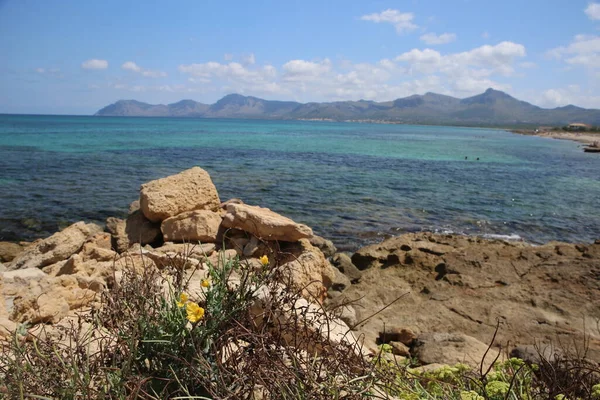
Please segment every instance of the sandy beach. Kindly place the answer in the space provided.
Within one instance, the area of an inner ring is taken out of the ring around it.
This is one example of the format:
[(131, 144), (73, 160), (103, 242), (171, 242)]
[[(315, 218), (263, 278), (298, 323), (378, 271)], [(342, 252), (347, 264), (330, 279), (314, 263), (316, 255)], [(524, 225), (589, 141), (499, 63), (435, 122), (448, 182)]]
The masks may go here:
[(600, 133), (582, 132), (575, 132), (553, 131), (545, 131), (537, 132), (529, 130), (513, 130), (512, 132), (517, 134), (528, 135), (564, 140), (570, 140), (585, 144), (586, 145), (590, 145), (596, 142), (600, 142)]

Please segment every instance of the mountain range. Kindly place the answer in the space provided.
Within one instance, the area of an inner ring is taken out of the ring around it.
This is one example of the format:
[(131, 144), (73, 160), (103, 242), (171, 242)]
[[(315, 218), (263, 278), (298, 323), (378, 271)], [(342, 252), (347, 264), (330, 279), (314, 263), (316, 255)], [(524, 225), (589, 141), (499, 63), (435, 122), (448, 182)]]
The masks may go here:
[(484, 93), (463, 99), (432, 93), (416, 95), (385, 102), (378, 102), (362, 100), (352, 101), (298, 103), (291, 101), (275, 101), (237, 94), (229, 94), (211, 105), (188, 100), (166, 105), (153, 105), (133, 100), (121, 100), (98, 111), (95, 116), (168, 117), (227, 118), (283, 119), (306, 120), (373, 121), (414, 124), (493, 126), (505, 127), (512, 126), (533, 126), (542, 125), (559, 126), (576, 122), (599, 126), (600, 122), (600, 110), (586, 109), (571, 105), (550, 109), (545, 109), (517, 99), (501, 91), (488, 89)]

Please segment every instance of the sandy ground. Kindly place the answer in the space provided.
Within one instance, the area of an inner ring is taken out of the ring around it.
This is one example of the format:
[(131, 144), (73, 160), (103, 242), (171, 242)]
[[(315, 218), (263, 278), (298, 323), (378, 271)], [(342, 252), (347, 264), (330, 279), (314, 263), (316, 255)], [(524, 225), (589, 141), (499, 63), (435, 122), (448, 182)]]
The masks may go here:
[(554, 131), (544, 132), (538, 132), (536, 133), (532, 131), (525, 132), (523, 131), (514, 131), (514, 133), (537, 136), (542, 137), (546, 137), (563, 140), (570, 140), (582, 143), (588, 145), (590, 145), (597, 141), (600, 145), (600, 133), (589, 133), (567, 132), (558, 132)]

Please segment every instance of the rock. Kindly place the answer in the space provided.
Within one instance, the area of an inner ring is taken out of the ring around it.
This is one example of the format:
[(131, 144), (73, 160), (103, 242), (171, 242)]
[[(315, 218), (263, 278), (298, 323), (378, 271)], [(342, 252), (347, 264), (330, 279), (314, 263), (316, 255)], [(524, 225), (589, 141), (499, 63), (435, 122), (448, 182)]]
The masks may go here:
[(23, 247), (17, 243), (9, 242), (0, 242), (0, 262), (8, 262), (12, 261), (15, 257), (23, 251)]
[(320, 249), (326, 257), (332, 257), (337, 251), (337, 249), (333, 243), (333, 242), (322, 237), (321, 236), (313, 235), (309, 240), (312, 245)]
[(125, 220), (113, 217), (109, 217), (106, 221), (106, 228), (111, 235), (112, 239), (112, 248), (119, 253), (125, 252), (129, 247), (129, 240), (126, 233), (126, 225)]
[(369, 348), (376, 346), (382, 327), (409, 327), (417, 332), (445, 332), (468, 335), (488, 345), (500, 320), (496, 343), (538, 344), (544, 346), (554, 343), (589, 343), (588, 358), (600, 363), (600, 334), (586, 322), (600, 320), (600, 246), (553, 243), (533, 246), (522, 242), (510, 242), (458, 235), (435, 234), (420, 232), (389, 239), (358, 252), (365, 261), (360, 281), (347, 288), (338, 296), (328, 297), (328, 306), (334, 307), (352, 301), (358, 320), (365, 320), (356, 328), (365, 338), (365, 345)]
[(169, 241), (184, 242), (216, 242), (222, 219), (220, 215), (212, 211), (206, 210), (196, 210), (182, 213), (164, 220), (161, 225), (161, 230), (165, 240)]
[(207, 172), (199, 167), (194, 167), (178, 174), (146, 183), (141, 186), (140, 195), (140, 208), (145, 216), (151, 221), (158, 222), (187, 211), (198, 210), (216, 210), (221, 206), (217, 191)]
[(359, 283), (361, 275), (361, 271), (352, 263), (351, 259), (347, 254), (343, 253), (336, 253), (332, 258), (332, 263), (334, 267), (335, 267), (349, 279), (350, 279), (351, 283)]
[(320, 302), (324, 299), (328, 288), (332, 285), (336, 272), (319, 249), (311, 245), (307, 239), (302, 239), (295, 243), (289, 243), (281, 247), (281, 254), (286, 256), (281, 260), (278, 269), (281, 273), (286, 284), (291, 288), (301, 291), (303, 296), (311, 301), (316, 301)]
[(351, 328), (355, 326), (358, 321), (356, 314), (356, 310), (350, 305), (344, 305), (334, 310), (334, 314)]
[[(258, 288), (254, 302), (250, 309), (250, 313), (260, 331), (264, 329), (275, 329), (279, 337), (289, 346), (295, 347), (312, 355), (317, 354), (327, 354), (328, 347), (334, 345), (345, 344), (358, 355), (362, 355), (361, 348), (353, 334), (345, 323), (339, 319), (325, 313), (320, 305), (315, 304), (303, 298), (298, 298), (290, 305), (289, 294), (287, 288), (280, 286), (275, 290), (265, 287)], [(286, 305), (278, 309), (273, 309), (272, 304)]]
[(554, 362), (563, 358), (563, 354), (561, 350), (551, 345), (521, 345), (512, 349), (509, 356), (519, 358), (530, 364), (539, 364), (543, 361)]
[(109, 217), (106, 222), (106, 227), (112, 237), (112, 247), (119, 253), (123, 253), (133, 244), (138, 243), (142, 245), (153, 244), (161, 239), (162, 233), (161, 234), (160, 224), (151, 222), (144, 216), (142, 212), (138, 210), (129, 215), (125, 221), (119, 218)]
[(102, 232), (95, 235), (94, 235), (88, 239), (85, 245), (88, 245), (93, 246), (99, 248), (110, 250), (112, 249), (111, 240), (111, 235), (106, 232)]
[[(413, 355), (423, 364), (441, 363), (443, 364), (454, 365), (458, 363), (463, 363), (472, 367), (479, 367), (484, 355), (488, 349), (488, 345), (470, 336), (459, 333), (426, 333), (419, 336), (413, 350)], [(489, 365), (495, 358), (498, 353), (498, 349), (490, 349), (484, 363)]]
[(7, 271), (8, 269), (4, 264), (0, 262), (0, 273), (3, 272)]
[(84, 260), (109, 261), (113, 261), (118, 257), (118, 253), (112, 250), (101, 247), (97, 247), (94, 243), (85, 243), (80, 254)]
[(256, 254), (260, 249), (260, 244), (261, 244), (259, 240), (256, 236), (252, 236), (247, 244), (244, 246), (243, 251), (243, 256), (248, 257), (250, 257)]
[(14, 322), (5, 317), (0, 317), (0, 343), (4, 340), (8, 340), (12, 338), (14, 334), (14, 333), (17, 329), (17, 324)]
[(151, 222), (144, 215), (140, 210), (136, 210), (128, 216), (125, 222), (125, 232), (131, 246), (132, 243), (138, 243), (142, 245), (151, 244), (155, 243), (161, 239), (161, 228), (160, 224)]
[(128, 210), (129, 215), (130, 214), (132, 214), (136, 211), (140, 210), (140, 203), (139, 199), (137, 199), (130, 203)]
[(348, 277), (347, 277), (337, 269), (333, 267), (334, 275), (334, 276), (331, 287), (328, 289), (331, 291), (336, 291), (341, 292), (345, 289), (351, 285), (351, 283)]
[(12, 261), (9, 266), (9, 270), (29, 268), (40, 268), (68, 258), (79, 251), (87, 239), (103, 230), (97, 225), (78, 222), (49, 237), (39, 241), (28, 247)]
[(288, 218), (274, 212), (269, 209), (255, 206), (251, 206), (243, 204), (230, 204), (227, 205), (227, 212), (223, 218), (223, 226), (227, 228), (234, 228), (243, 230), (263, 240), (276, 240), (294, 242), (304, 238), (309, 238), (313, 235), (312, 231), (308, 226), (297, 223)]
[(181, 244), (177, 244), (170, 242), (166, 242), (163, 246), (156, 248), (155, 251), (170, 255), (171, 254), (179, 254), (185, 258), (187, 257), (197, 259), (195, 260), (204, 261), (213, 254), (216, 248), (216, 245), (212, 243), (194, 244), (189, 243)]
[[(70, 310), (76, 309), (86, 306), (97, 299), (97, 294), (104, 288), (93, 279), (75, 276), (60, 276), (58, 277), (48, 277), (38, 280), (20, 281), (15, 281), (13, 287), (8, 287), (8, 291), (17, 292), (12, 303), (10, 319), (16, 322), (33, 324), (40, 323), (56, 323), (66, 316)], [(7, 292), (6, 287), (3, 292)]]
[(1, 275), (5, 282), (9, 282), (17, 280), (21, 280), (25, 281), (42, 279), (48, 277), (48, 274), (44, 273), (44, 272), (37, 268), (28, 268), (26, 269), (14, 270), (2, 273)]
[(400, 342), (393, 341), (389, 342), (389, 344), (392, 348), (392, 354), (401, 356), (405, 357), (409, 357), (411, 356), (409, 347), (402, 343)]
[(417, 336), (411, 329), (407, 328), (392, 327), (391, 329), (385, 331), (379, 332), (379, 343), (385, 343), (398, 342), (408, 346), (412, 345)]

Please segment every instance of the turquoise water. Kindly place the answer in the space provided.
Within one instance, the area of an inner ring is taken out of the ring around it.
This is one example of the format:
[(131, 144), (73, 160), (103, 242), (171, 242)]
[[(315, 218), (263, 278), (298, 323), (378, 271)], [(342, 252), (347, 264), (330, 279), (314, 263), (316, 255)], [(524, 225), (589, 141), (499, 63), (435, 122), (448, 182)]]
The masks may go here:
[(517, 135), (497, 130), (448, 127), (288, 121), (173, 119), (0, 115), (0, 240), (30, 239), (47, 235), (76, 220), (103, 221), (109, 216), (124, 216), (129, 203), (137, 198), (140, 184), (197, 165), (209, 171), (223, 200), (234, 197), (275, 210), (313, 227), (317, 233), (332, 239), (340, 248), (351, 249), (389, 235), (422, 230), (447, 231), (483, 235), (517, 235), (528, 241), (543, 242), (550, 240), (590, 241), (600, 237), (600, 214), (596, 211), (600, 194), (600, 156), (583, 152), (577, 143)]

